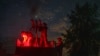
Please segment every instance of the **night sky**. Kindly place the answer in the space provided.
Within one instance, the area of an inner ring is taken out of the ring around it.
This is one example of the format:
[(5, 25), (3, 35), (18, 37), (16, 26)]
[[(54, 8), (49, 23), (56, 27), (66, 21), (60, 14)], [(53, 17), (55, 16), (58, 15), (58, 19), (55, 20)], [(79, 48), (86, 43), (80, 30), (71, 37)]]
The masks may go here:
[[(48, 25), (48, 39), (55, 39), (60, 36), (61, 36), (60, 33), (64, 32), (64, 28), (67, 27), (68, 27), (68, 22), (69, 22), (66, 16), (69, 12), (70, 14), (70, 11), (74, 9), (75, 4), (78, 3), (81, 5), (85, 3), (86, 2), (88, 2), (92, 4), (93, 3), (97, 3), (95, 4), (100, 5), (100, 0), (87, 0), (89, 1), (85, 0), (0, 0), (0, 41), (4, 41), (5, 42), (7, 41), (11, 43), (13, 42), (14, 43), (13, 41), (15, 41), (15, 39), (19, 36), (21, 31), (23, 30), (27, 30), (29, 29), (31, 25), (30, 20), (31, 18), (36, 19), (41, 19), (42, 21), (47, 23)], [(8, 46), (10, 45), (9, 43)], [(5, 45), (6, 47), (6, 44)]]

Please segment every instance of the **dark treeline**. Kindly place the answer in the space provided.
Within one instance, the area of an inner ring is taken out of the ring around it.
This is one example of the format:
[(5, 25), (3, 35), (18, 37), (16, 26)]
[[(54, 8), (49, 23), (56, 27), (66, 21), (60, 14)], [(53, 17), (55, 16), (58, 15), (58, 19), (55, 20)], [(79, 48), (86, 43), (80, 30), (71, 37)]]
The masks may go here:
[(98, 30), (100, 25), (99, 21), (100, 22), (98, 10), (98, 8), (96, 4), (92, 5), (88, 3), (85, 3), (85, 4), (81, 6), (78, 4), (76, 4), (75, 9), (71, 11), (71, 13), (67, 15), (67, 16), (70, 21), (70, 28), (66, 29), (67, 34), (62, 33), (62, 35), (64, 38), (64, 47), (68, 48), (66, 49), (72, 48), (69, 50), (70, 56), (98, 56), (100, 43), (99, 40), (100, 40), (99, 36), (100, 38), (100, 30)]

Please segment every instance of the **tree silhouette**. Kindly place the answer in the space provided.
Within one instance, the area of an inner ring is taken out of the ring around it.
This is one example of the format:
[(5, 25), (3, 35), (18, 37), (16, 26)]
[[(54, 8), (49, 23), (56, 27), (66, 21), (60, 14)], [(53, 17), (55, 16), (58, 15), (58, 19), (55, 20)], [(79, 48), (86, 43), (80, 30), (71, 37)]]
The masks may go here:
[(86, 2), (83, 6), (79, 6), (79, 4), (76, 5), (75, 10), (74, 10), (70, 12), (72, 13), (68, 14), (68, 18), (69, 18), (71, 24), (69, 29), (66, 29), (67, 34), (62, 33), (62, 36), (64, 36), (64, 46), (67, 47), (70, 45), (71, 49), (70, 52), (70, 56), (88, 56), (92, 53), (97, 54), (98, 50), (97, 51), (98, 44), (96, 43), (98, 39), (99, 38), (96, 38), (97, 35), (95, 34), (99, 31), (96, 32), (96, 30), (99, 24), (99, 20), (97, 14), (98, 16), (98, 9), (97, 11), (98, 7), (97, 8), (96, 4), (92, 5), (92, 6), (87, 3)]

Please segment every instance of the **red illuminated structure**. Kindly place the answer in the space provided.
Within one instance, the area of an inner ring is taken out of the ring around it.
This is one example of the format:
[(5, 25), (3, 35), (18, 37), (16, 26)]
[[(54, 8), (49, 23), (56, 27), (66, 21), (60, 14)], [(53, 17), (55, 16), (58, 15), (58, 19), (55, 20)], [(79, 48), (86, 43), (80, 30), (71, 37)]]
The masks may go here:
[(16, 54), (23, 56), (62, 56), (62, 39), (60, 38), (58, 38), (58, 42), (57, 44), (54, 40), (52, 41), (48, 41), (47, 38), (47, 24), (43, 22), (39, 19), (40, 20), (35, 20), (31, 19), (32, 26), (29, 31), (22, 31), (21, 34), (21, 38), (19, 38), (17, 39), (16, 48)]

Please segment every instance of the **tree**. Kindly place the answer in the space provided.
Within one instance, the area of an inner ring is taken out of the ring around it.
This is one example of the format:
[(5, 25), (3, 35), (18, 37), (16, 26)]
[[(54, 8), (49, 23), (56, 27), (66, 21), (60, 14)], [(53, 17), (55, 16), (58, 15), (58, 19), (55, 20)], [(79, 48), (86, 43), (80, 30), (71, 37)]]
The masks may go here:
[(65, 47), (69, 45), (66, 45), (70, 43), (71, 45), (72, 43), (71, 47), (70, 56), (89, 56), (90, 52), (91, 54), (91, 48), (93, 53), (95, 48), (93, 45), (96, 44), (97, 38), (95, 38), (96, 34), (95, 35), (96, 32), (95, 31), (99, 24), (99, 20), (97, 16), (99, 14), (97, 12), (99, 11), (97, 10), (98, 8), (95, 4), (92, 6), (87, 3), (86, 2), (83, 6), (79, 6), (79, 4), (76, 5), (75, 10), (74, 10), (70, 12), (72, 13), (68, 14), (68, 18), (69, 18), (71, 24), (69, 29), (66, 29), (67, 34), (62, 33), (62, 36), (64, 36), (64, 45)]

